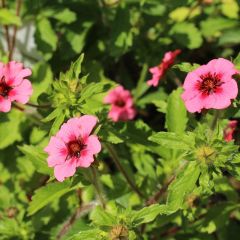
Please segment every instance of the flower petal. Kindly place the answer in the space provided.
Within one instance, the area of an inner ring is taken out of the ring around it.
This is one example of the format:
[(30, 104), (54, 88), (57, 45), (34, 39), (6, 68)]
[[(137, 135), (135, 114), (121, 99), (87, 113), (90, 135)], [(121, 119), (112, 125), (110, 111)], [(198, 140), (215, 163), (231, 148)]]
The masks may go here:
[(1, 96), (0, 97), (0, 112), (9, 112), (11, 108), (11, 101), (8, 99)]

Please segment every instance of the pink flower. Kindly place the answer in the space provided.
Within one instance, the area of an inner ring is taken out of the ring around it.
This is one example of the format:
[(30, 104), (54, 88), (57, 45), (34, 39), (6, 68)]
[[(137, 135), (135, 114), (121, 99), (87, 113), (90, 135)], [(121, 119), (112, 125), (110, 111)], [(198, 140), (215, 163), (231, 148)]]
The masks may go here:
[(1, 61), (0, 64), (0, 112), (9, 112), (11, 108), (11, 102), (16, 101), (24, 104), (27, 103), (33, 91), (32, 86), (29, 80), (28, 80), (24, 78), (31, 75), (31, 70), (27, 68), (23, 68), (23, 64), (13, 61), (10, 62), (4, 65)]
[(234, 67), (233, 63), (223, 58), (219, 58), (210, 61), (207, 65), (203, 65), (188, 74), (185, 80), (183, 87), (185, 91), (182, 95), (182, 99), (184, 100), (186, 107), (189, 112), (201, 112), (202, 109), (223, 109), (228, 107), (231, 103), (231, 99), (236, 99), (238, 92), (238, 87), (236, 81), (231, 77), (238, 72)]
[(148, 70), (152, 73), (152, 79), (147, 81), (147, 84), (150, 86), (154, 86), (154, 87), (158, 86), (160, 80), (165, 74), (168, 68), (170, 68), (173, 63), (174, 63), (175, 59), (181, 52), (181, 50), (177, 49), (178, 50), (166, 52), (163, 59), (162, 60), (161, 64), (158, 66), (153, 67)]
[(224, 140), (227, 142), (229, 142), (233, 140), (233, 135), (237, 127), (237, 122), (238, 124), (237, 120), (230, 120), (228, 124), (224, 131)]
[(57, 180), (62, 182), (66, 178), (74, 175), (77, 167), (88, 168), (94, 160), (94, 155), (101, 151), (101, 145), (96, 135), (90, 135), (97, 122), (98, 121), (96, 117), (89, 115), (85, 115), (81, 117), (72, 118), (62, 125), (58, 133), (54, 136), (52, 136), (48, 145), (44, 150), (49, 154), (47, 161), (49, 167), (54, 167), (54, 174)]
[(125, 121), (130, 120), (134, 118), (136, 114), (136, 111), (134, 107), (133, 99), (131, 95), (130, 91), (126, 90), (121, 86), (119, 86), (112, 90), (111, 90), (105, 98), (104, 101), (107, 104), (111, 104), (111, 108), (109, 113), (108, 116), (110, 118), (115, 122), (120, 121)]

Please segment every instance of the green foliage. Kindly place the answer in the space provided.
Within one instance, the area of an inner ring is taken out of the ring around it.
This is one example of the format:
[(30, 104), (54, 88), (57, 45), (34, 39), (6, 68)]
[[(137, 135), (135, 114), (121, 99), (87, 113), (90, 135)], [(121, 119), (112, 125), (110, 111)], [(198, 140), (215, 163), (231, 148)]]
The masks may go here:
[[(14, 102), (9, 113), (0, 112), (0, 239), (38, 240), (47, 239), (72, 240), (160, 239), (173, 240), (218, 240), (238, 239), (240, 217), (239, 198), (240, 180), (239, 125), (233, 133), (233, 141), (228, 142), (224, 139), (229, 130), (229, 120), (239, 120), (239, 96), (228, 109), (214, 111), (210, 109), (194, 114), (188, 113), (181, 96), (186, 75), (212, 59), (221, 57), (232, 61), (236, 69), (240, 70), (239, 44), (240, 40), (239, 19), (240, 15), (239, 1), (235, 0), (174, 0), (170, 1), (148, 0), (110, 0), (88, 1), (34, 0), (16, 1), (1, 1), (0, 18), (0, 61), (6, 63), (10, 60), (20, 61), (34, 73), (28, 77), (33, 87), (33, 93), (28, 104)], [(86, 114), (96, 116), (99, 120), (93, 131), (99, 138), (102, 148), (100, 153), (94, 156), (94, 162), (90, 168), (78, 168), (73, 176), (59, 183), (54, 176), (54, 169), (48, 166), (48, 155), (44, 150), (52, 136), (57, 134), (63, 123), (73, 117), (79, 117)], [(137, 114), (133, 120), (114, 122), (107, 116), (112, 106), (103, 103), (106, 95), (119, 84), (131, 92)], [(157, 88), (145, 84), (152, 76), (149, 68), (160, 66), (166, 52), (180, 49), (181, 53), (161, 77)], [(0, 68), (0, 110), (2, 98), (6, 98), (1, 85), (2, 77)], [(239, 81), (239, 74), (232, 77)]]

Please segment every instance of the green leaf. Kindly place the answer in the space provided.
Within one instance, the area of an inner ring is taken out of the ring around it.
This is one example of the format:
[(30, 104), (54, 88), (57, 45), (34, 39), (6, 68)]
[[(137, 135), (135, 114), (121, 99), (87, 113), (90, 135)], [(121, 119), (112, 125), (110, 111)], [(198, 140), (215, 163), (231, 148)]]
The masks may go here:
[(37, 102), (37, 99), (39, 95), (45, 92), (46, 92), (50, 85), (53, 80), (53, 75), (50, 66), (44, 62), (40, 62), (40, 63), (35, 64), (33, 70), (33, 75), (32, 77), (33, 81), (33, 85), (34, 93), (31, 98), (31, 99), (33, 102)]
[(80, 233), (75, 234), (72, 236), (66, 239), (67, 240), (78, 240), (82, 239), (87, 240), (96, 240), (96, 236), (98, 236), (99, 239), (101, 239), (101, 235), (105, 235), (103, 231), (100, 230), (95, 228), (95, 229), (88, 230), (82, 231), (78, 232)]
[(175, 133), (163, 132), (159, 132), (155, 134), (154, 134), (150, 137), (148, 139), (153, 142), (157, 143), (168, 148), (182, 150), (191, 150), (194, 145), (195, 141), (195, 139), (194, 135), (189, 133), (188, 135), (180, 135)]
[(61, 22), (68, 24), (72, 23), (72, 22), (76, 21), (77, 17), (76, 13), (67, 8), (62, 9), (56, 12), (52, 17), (56, 19)]
[(177, 210), (182, 208), (187, 196), (192, 192), (195, 187), (200, 173), (200, 169), (197, 164), (196, 162), (189, 162), (185, 169), (182, 170), (182, 173), (177, 176), (177, 177), (168, 188), (168, 193), (167, 204), (170, 210), (173, 212), (177, 211)]
[(178, 88), (177, 90), (173, 91), (170, 95), (168, 99), (166, 115), (166, 122), (167, 128), (169, 132), (174, 132), (179, 134), (183, 133), (186, 128), (187, 123), (188, 119), (187, 116), (187, 112), (183, 101), (181, 98), (182, 88)]
[(226, 16), (233, 19), (238, 19), (239, 17), (238, 13), (239, 11), (239, 3), (236, 2), (238, 1), (232, 0), (222, 0), (223, 4), (221, 6), (222, 13)]
[(190, 72), (198, 68), (200, 65), (195, 63), (192, 64), (187, 62), (182, 62), (182, 63), (174, 65), (173, 68), (178, 68), (180, 71), (185, 72)]
[[(12, 144), (16, 141), (20, 141), (22, 138), (20, 125), (23, 120), (25, 120), (25, 116), (24, 113), (17, 110), (11, 110), (11, 112), (7, 114), (8, 120), (6, 121), (1, 122), (0, 127), (0, 149), (3, 149), (8, 146)], [(0, 113), (0, 120), (3, 116), (3, 113)]]
[(181, 22), (184, 21), (189, 14), (190, 10), (188, 7), (181, 7), (174, 9), (171, 13), (170, 11), (169, 17), (173, 20), (177, 22)]
[(78, 99), (78, 103), (80, 103), (87, 99), (92, 97), (93, 95), (104, 92), (108, 90), (110, 86), (108, 83), (104, 82), (99, 82), (101, 83), (91, 83), (86, 86), (81, 92), (81, 96), (79, 100)]
[(37, 172), (39, 172), (43, 174), (52, 175), (53, 175), (53, 171), (51, 167), (50, 169), (47, 164), (47, 153), (44, 152), (40, 147), (28, 145), (24, 145), (18, 147), (23, 154), (25, 154), (26, 158), (28, 158), (28, 160), (30, 160), (35, 167)]
[(46, 60), (50, 59), (52, 55), (52, 53), (56, 50), (57, 44), (57, 37), (55, 32), (51, 25), (50, 21), (46, 18), (42, 18), (37, 20), (36, 28), (35, 39), (39, 50), (43, 53)]
[(145, 207), (138, 211), (135, 211), (132, 216), (132, 221), (135, 227), (136, 226), (141, 225), (141, 224), (150, 222), (154, 220), (158, 215), (167, 214), (168, 214), (168, 206), (164, 205), (154, 204), (153, 205), (146, 207)]
[(72, 76), (76, 79), (78, 79), (81, 72), (81, 66), (84, 58), (84, 54), (81, 54), (77, 60), (72, 64), (72, 68), (74, 69), (72, 69), (74, 76)]
[(116, 217), (111, 214), (107, 212), (99, 206), (97, 206), (93, 211), (90, 216), (90, 219), (96, 224), (100, 226), (111, 226), (118, 223)]
[(201, 30), (203, 34), (205, 37), (209, 37), (213, 36), (214, 37), (218, 37), (221, 33), (223, 30), (231, 28), (235, 26), (237, 26), (238, 22), (237, 21), (224, 18), (220, 17), (215, 17), (217, 18), (208, 18), (208, 19), (201, 22), (200, 27), (201, 25)]
[(240, 70), (240, 54), (239, 52), (237, 56), (233, 61), (234, 65), (235, 65), (236, 69)]
[(28, 216), (30, 216), (32, 215), (53, 201), (58, 199), (65, 194), (75, 189), (80, 186), (76, 186), (72, 187), (71, 184), (72, 183), (68, 180), (65, 181), (61, 183), (59, 182), (50, 183), (45, 186), (40, 188), (41, 189), (36, 190), (28, 209)]
[(172, 35), (174, 39), (182, 45), (187, 47), (190, 49), (194, 49), (200, 47), (202, 43), (202, 37), (200, 32), (198, 28), (192, 23), (191, 23), (181, 22), (183, 23), (178, 23), (174, 25), (170, 31), (170, 35)]
[(1, 8), (3, 9), (0, 9), (0, 25), (15, 25), (19, 27), (21, 24), (21, 20), (19, 16), (16, 16), (15, 12), (5, 8)]

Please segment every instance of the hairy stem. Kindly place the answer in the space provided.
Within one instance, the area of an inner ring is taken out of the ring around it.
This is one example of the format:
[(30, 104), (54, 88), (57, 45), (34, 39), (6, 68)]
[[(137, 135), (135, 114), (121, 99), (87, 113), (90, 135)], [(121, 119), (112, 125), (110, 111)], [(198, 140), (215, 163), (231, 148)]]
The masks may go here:
[[(12, 59), (15, 46), (16, 41), (16, 37), (18, 28), (15, 24), (13, 31), (12, 43), (10, 48), (9, 55), (9, 62)], [(20, 15), (20, 11), (22, 3), (22, 0), (17, 0), (16, 5), (16, 16), (19, 16)]]
[[(146, 64), (143, 64), (142, 70), (140, 74), (140, 79), (139, 77), (138, 83), (136, 88), (136, 92), (134, 97), (135, 101), (141, 97), (141, 95), (145, 92), (141, 92), (142, 85), (143, 85), (147, 74), (148, 68), (148, 64), (144, 63)], [(148, 89), (147, 87), (146, 90)]]
[(39, 105), (31, 103), (26, 103), (26, 105), (36, 108), (47, 108), (51, 107), (51, 104), (50, 103), (46, 104)]
[(210, 128), (212, 131), (212, 133), (215, 129), (217, 125), (218, 121), (218, 120), (220, 116), (221, 115), (219, 110), (215, 110), (212, 122), (211, 123)]
[[(8, 52), (10, 52), (11, 48), (11, 44), (10, 40), (9, 29), (7, 25), (5, 25), (4, 28), (5, 32), (5, 36), (7, 44)], [(1, 6), (2, 8), (6, 8), (6, 4), (5, 0), (1, 0)]]
[(105, 146), (109, 153), (109, 154), (119, 170), (123, 175), (130, 186), (140, 197), (145, 197), (142, 193), (134, 183), (128, 175), (127, 173), (121, 164), (117, 154), (113, 146), (109, 144), (106, 143)]

